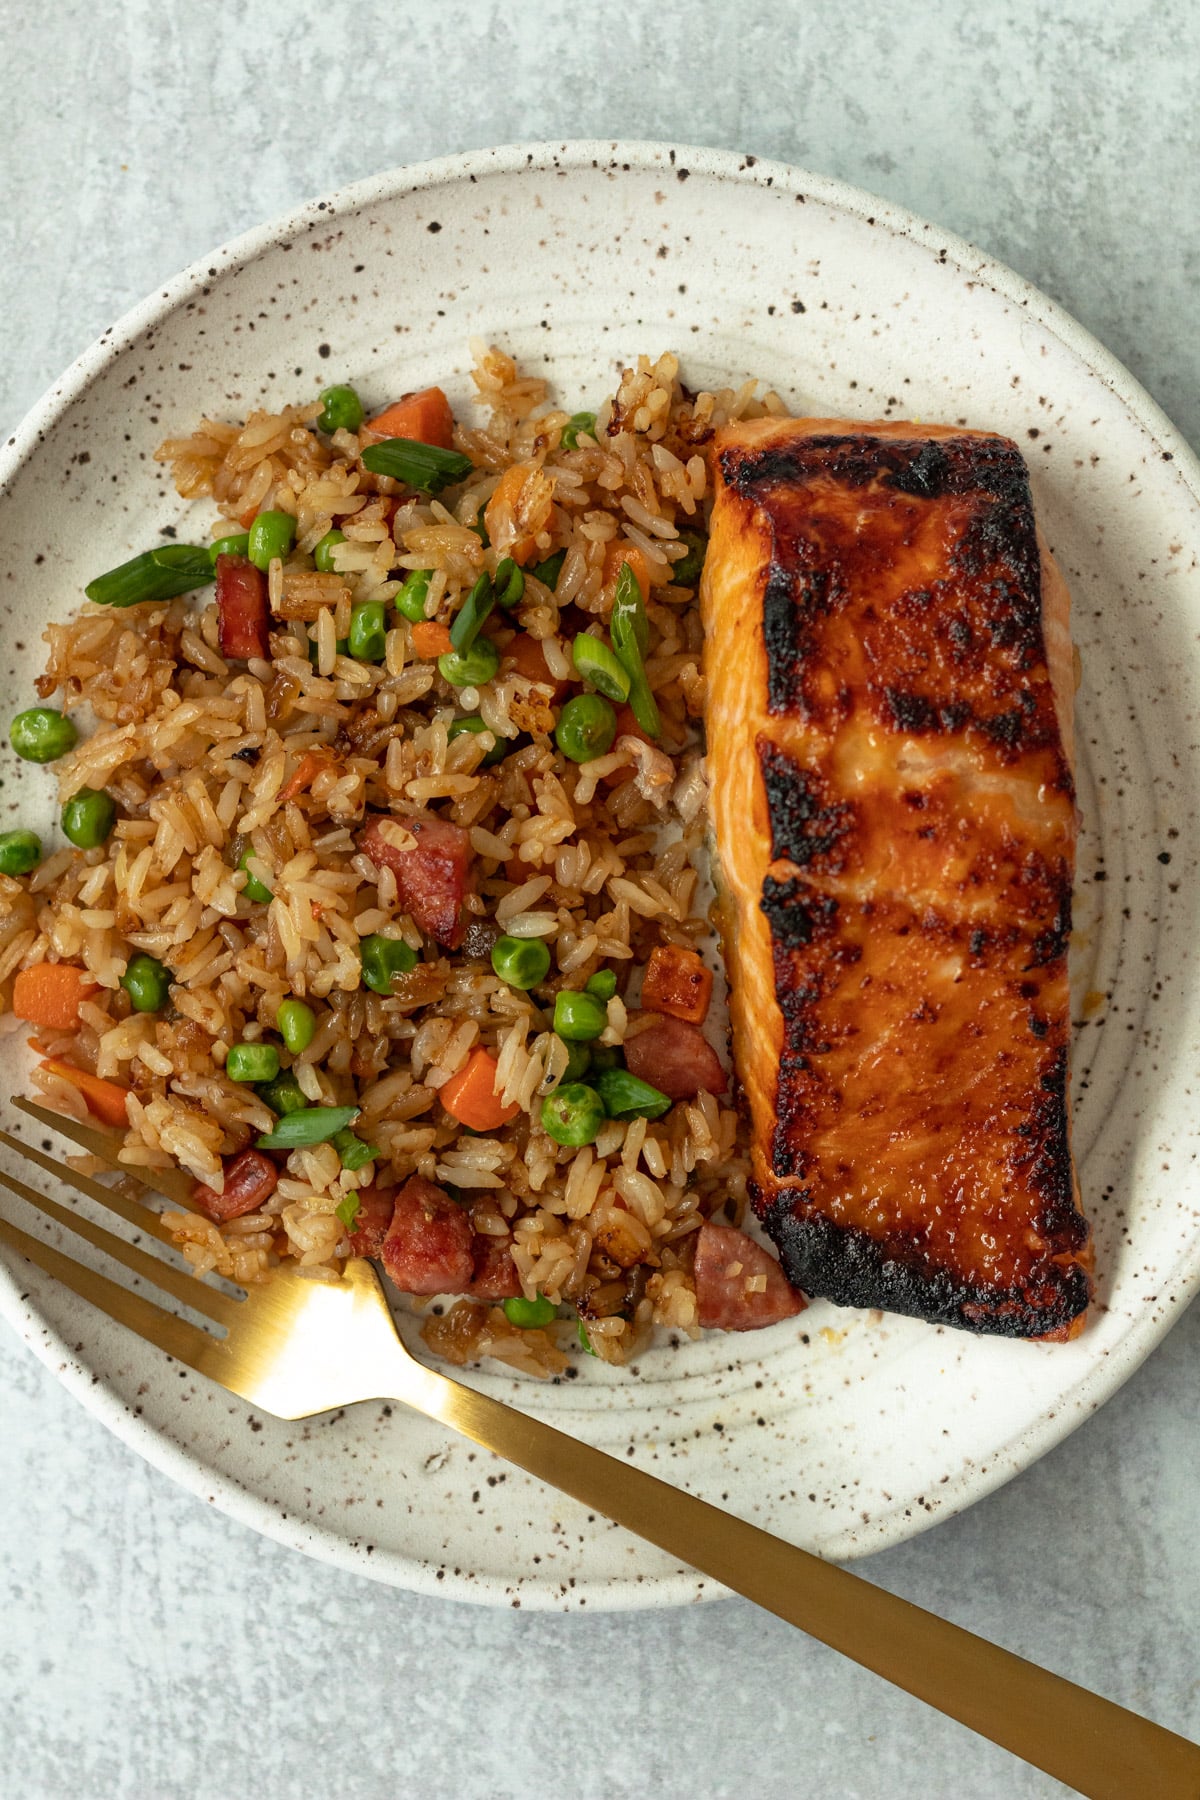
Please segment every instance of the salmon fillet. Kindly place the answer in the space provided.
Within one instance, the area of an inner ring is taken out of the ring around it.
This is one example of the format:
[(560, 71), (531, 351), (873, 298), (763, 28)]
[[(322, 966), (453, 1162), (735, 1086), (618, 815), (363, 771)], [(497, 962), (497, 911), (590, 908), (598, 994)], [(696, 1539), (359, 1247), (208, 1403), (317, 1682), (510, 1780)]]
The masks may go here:
[(1075, 844), (1069, 595), (1036, 531), (1026, 468), (1015, 445), (999, 436), (949, 427), (766, 418), (725, 427), (713, 442), (715, 501), (703, 581), (709, 780), (736, 1063), (752, 1123), (753, 1202), (791, 1281), (806, 1293), (993, 1334), (1064, 1337), (1080, 1327), (1090, 1294), (1088, 1229), (1078, 1204), (1069, 1144), (1067, 955)]

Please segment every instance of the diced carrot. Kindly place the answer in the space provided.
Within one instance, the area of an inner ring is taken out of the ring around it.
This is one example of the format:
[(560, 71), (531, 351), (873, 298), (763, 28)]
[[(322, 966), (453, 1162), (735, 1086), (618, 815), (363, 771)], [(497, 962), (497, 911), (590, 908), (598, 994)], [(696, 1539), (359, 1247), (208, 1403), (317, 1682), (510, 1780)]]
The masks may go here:
[(253, 525), (258, 513), (259, 508), (257, 504), (245, 508), (238, 521), (243, 530), (248, 530)]
[(127, 1106), (128, 1088), (80, 1069), (60, 1059), (48, 1059), (40, 1064), (42, 1070), (51, 1072), (75, 1086), (82, 1094), (89, 1111), (106, 1125), (123, 1127), (128, 1124)]
[(462, 1069), (443, 1084), (439, 1091), (439, 1098), (443, 1107), (462, 1124), (476, 1131), (490, 1131), (509, 1123), (520, 1111), (519, 1104), (503, 1105), (495, 1091), (496, 1059), (486, 1050), (479, 1048), (473, 1052)]
[(359, 436), (363, 442), (371, 442), (394, 438), (406, 438), (446, 449), (453, 448), (454, 418), (446, 396), (440, 387), (435, 386), (403, 396), (364, 425)]
[(409, 628), (413, 648), (416, 655), (424, 659), (431, 659), (453, 650), (453, 644), (448, 627), (440, 622), (427, 620), (415, 623)]
[(552, 689), (556, 700), (560, 698), (571, 683), (553, 676), (548, 666), (541, 641), (524, 632), (519, 632), (511, 640), (503, 652), (503, 657), (512, 664), (516, 672), (529, 679), (543, 684)]
[(618, 538), (610, 541), (604, 558), (604, 593), (610, 598), (615, 592), (616, 584), (622, 567), (625, 563), (629, 564), (637, 580), (644, 603), (649, 597), (649, 568), (643, 552), (624, 538)]
[(330, 764), (333, 759), (327, 751), (317, 749), (306, 752), (301, 758), (294, 772), (279, 792), (278, 799), (282, 802), (289, 801), (308, 789), (321, 771)]
[(485, 521), (490, 541), (497, 551), (522, 565), (533, 559), (537, 552), (537, 537), (549, 524), (553, 506), (553, 486), (538, 463), (526, 462), (512, 465), (505, 470), (485, 508)]
[(646, 1010), (668, 1014), (698, 1025), (705, 1019), (712, 996), (713, 976), (693, 949), (670, 945), (658, 945), (652, 952), (643, 980), (642, 1005)]
[(69, 1030), (78, 1026), (79, 1004), (97, 990), (99, 984), (81, 968), (69, 963), (40, 963), (19, 971), (13, 983), (12, 1010), (15, 1016), (41, 1027)]

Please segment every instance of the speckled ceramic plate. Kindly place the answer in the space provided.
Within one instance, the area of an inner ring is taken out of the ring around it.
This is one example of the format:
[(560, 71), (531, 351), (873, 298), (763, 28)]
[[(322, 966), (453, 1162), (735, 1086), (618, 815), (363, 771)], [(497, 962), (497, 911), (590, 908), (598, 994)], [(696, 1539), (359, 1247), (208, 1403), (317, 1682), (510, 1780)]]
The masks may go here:
[[(1200, 467), (1156, 407), (1100, 346), (1028, 284), (937, 228), (829, 180), (722, 152), (587, 143), (482, 152), (396, 173), (319, 202), (214, 254), (144, 303), (84, 354), (3, 450), (5, 705), (27, 704), (44, 622), (78, 603), (82, 583), (188, 517), (150, 453), (168, 428), (311, 394), (332, 378), (352, 379), (375, 399), (437, 379), (465, 404), (470, 336), (495, 338), (552, 381), (567, 406), (590, 404), (636, 351), (678, 347), (692, 386), (763, 375), (802, 412), (954, 421), (1009, 432), (1027, 451), (1042, 523), (1073, 588), (1084, 679), (1078, 704), (1082, 833), (1075, 947), (1075, 1143), (1097, 1250), (1098, 1298), (1089, 1330), (1065, 1347), (999, 1342), (821, 1304), (769, 1332), (658, 1346), (627, 1372), (587, 1362), (574, 1381), (547, 1387), (487, 1370), (469, 1380), (828, 1556), (851, 1558), (906, 1537), (989, 1492), (1060, 1440), (1116, 1389), (1164, 1334), (1200, 1281), (1200, 1115), (1191, 1097), (1200, 1031), (1195, 931)], [(207, 1500), (295, 1547), (398, 1584), (501, 1604), (601, 1608), (674, 1603), (703, 1595), (706, 1584), (618, 1530), (402, 1410), (370, 1405), (298, 1426), (266, 1419), (144, 1347), (18, 1262), (0, 1270), (0, 1302), (11, 1323), (79, 1398), (130, 1444)], [(50, 818), (50, 780), (6, 753), (0, 771), (0, 820)], [(21, 1087), (20, 1038), (0, 1040), (6, 1092)]]

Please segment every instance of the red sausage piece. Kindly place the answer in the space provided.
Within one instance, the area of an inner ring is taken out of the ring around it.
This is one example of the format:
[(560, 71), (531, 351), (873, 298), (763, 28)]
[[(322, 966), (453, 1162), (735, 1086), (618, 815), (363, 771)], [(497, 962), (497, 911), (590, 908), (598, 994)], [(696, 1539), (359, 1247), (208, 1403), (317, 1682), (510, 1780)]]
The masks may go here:
[(276, 1166), (265, 1154), (253, 1149), (248, 1149), (224, 1162), (224, 1189), (221, 1193), (198, 1181), (193, 1190), (192, 1203), (194, 1207), (218, 1224), (237, 1218), (254, 1211), (274, 1192), (278, 1178)]
[(245, 557), (221, 553), (216, 560), (216, 596), (220, 650), (223, 656), (234, 659), (259, 658), (266, 659), (269, 655), (269, 613), (265, 575)]
[(718, 1096), (727, 1090), (727, 1076), (715, 1051), (697, 1026), (669, 1015), (659, 1015), (653, 1025), (628, 1040), (624, 1046), (626, 1065), (631, 1073), (653, 1086), (673, 1100), (690, 1099), (703, 1090)]
[(397, 818), (390, 821), (413, 833), (417, 843), (410, 849), (400, 849), (386, 841), (380, 831), (389, 818), (378, 814), (369, 820), (359, 839), (360, 847), (377, 866), (386, 866), (394, 870), (400, 902), (420, 930), (450, 950), (460, 946), (464, 930), (462, 909), (469, 885), (472, 853), (468, 831), (447, 821), (435, 818), (417, 820)]
[[(807, 1304), (803, 1296), (790, 1285), (774, 1257), (739, 1229), (706, 1222), (697, 1235), (694, 1274), (701, 1327), (741, 1331), (765, 1327), (802, 1312)], [(747, 1291), (750, 1280), (766, 1276), (766, 1287), (761, 1291)]]
[(438, 1185), (413, 1175), (396, 1194), (394, 1212), (381, 1251), (384, 1268), (400, 1291), (416, 1295), (456, 1294), (468, 1291), (474, 1268), (471, 1224), (468, 1216)]

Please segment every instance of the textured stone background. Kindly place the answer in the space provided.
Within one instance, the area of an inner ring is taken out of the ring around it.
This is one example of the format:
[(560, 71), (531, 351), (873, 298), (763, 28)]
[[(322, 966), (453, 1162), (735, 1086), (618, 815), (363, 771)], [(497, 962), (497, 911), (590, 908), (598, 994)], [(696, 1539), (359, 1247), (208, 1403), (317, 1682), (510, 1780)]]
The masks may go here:
[[(7, 52), (0, 255), (0, 428), (8, 428), (85, 343), (145, 292), (220, 241), (320, 191), (407, 160), (526, 137), (625, 135), (731, 145), (847, 178), (961, 231), (1048, 289), (1122, 358), (1194, 441), (1200, 440), (1200, 353), (1193, 298), (1200, 269), (1200, 182), (1194, 76), (1200, 54), (1200, 11), (1191, 0), (994, 0), (986, 7), (924, 0), (627, 4), (380, 3), (163, 5), (161, 0), (0, 0)], [(323, 1568), (250, 1535), (176, 1489), (104, 1433), (6, 1333), (0, 1337), (0, 1793), (15, 1800), (266, 1800), (521, 1797), (537, 1793), (785, 1800), (1040, 1800), (1065, 1791), (742, 1603), (632, 1618), (519, 1617), (408, 1597)], [(926, 1537), (865, 1565), (871, 1578), (1190, 1734), (1200, 1736), (1196, 1390), (1200, 1313), (1195, 1311), (1096, 1420), (1008, 1489)]]

